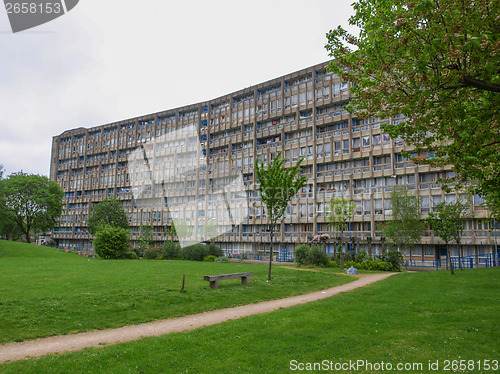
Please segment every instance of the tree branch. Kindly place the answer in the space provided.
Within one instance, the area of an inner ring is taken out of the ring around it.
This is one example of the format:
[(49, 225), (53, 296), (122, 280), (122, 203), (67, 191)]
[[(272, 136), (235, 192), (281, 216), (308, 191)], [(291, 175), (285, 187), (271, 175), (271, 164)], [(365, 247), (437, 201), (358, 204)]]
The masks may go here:
[(480, 80), (475, 79), (469, 76), (464, 74), (463, 76), (462, 74), (462, 80), (467, 86), (471, 86), (479, 89), (494, 92), (499, 92), (500, 94), (500, 86), (495, 84), (491, 84)]

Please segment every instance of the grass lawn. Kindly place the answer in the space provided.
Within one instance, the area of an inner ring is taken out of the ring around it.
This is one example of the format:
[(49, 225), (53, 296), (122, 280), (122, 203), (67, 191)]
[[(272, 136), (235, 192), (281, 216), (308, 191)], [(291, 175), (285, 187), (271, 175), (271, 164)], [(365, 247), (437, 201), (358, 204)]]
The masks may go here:
[[(216, 263), (181, 261), (119, 260), (88, 259), (73, 253), (65, 253), (56, 249), (0, 240), (0, 344), (49, 336), (116, 327), (169, 318), (311, 292), (352, 281), (354, 278), (327, 272), (307, 272), (273, 266), (273, 281), (267, 282), (267, 265), (252, 265), (236, 263)], [(253, 271), (249, 286), (240, 285), (240, 279), (220, 281), (218, 290), (210, 289), (209, 282), (203, 280), (203, 275), (238, 272)], [(180, 293), (183, 273), (186, 277), (185, 293)]]
[[(0, 371), (7, 373), (248, 373), (293, 373), (290, 361), (295, 360), (293, 368), (298, 368), (298, 363), (319, 363), (326, 360), (336, 363), (347, 363), (351, 360), (365, 360), (373, 365), (389, 362), (395, 368), (398, 363), (423, 365), (409, 370), (393, 371), (400, 373), (496, 373), (494, 362), (489, 361), (490, 370), (483, 370), (486, 360), (500, 360), (499, 268), (458, 271), (452, 277), (446, 271), (399, 274), (383, 281), (320, 301), (198, 329), (190, 332), (178, 333), (121, 344), (0, 365)], [(475, 360), (462, 371), (445, 370), (446, 360)], [(338, 373), (390, 372), (361, 368), (328, 371)], [(438, 370), (429, 370), (429, 363), (439, 364)]]

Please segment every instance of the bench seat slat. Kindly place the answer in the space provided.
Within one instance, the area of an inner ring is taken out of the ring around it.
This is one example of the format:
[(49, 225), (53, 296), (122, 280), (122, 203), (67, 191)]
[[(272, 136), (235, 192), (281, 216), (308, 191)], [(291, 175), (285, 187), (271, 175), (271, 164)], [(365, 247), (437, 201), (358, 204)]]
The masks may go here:
[(206, 275), (204, 276), (204, 280), (209, 281), (227, 279), (231, 279), (243, 277), (253, 276), (253, 272), (247, 272), (243, 273), (224, 274), (212, 275)]
[(253, 272), (244, 272), (242, 273), (223, 274), (215, 275), (205, 275), (203, 280), (211, 282), (210, 283), (210, 287), (214, 289), (218, 289), (218, 282), (219, 280), (241, 278), (241, 283), (244, 284), (249, 284), (249, 276), (253, 276)]

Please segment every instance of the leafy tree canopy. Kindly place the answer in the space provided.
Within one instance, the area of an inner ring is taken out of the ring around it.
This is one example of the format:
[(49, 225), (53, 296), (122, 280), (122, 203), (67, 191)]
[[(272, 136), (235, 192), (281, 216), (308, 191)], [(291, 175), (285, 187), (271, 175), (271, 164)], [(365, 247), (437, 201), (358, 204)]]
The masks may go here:
[(300, 165), (304, 158), (301, 158), (294, 166), (288, 167), (284, 166), (288, 159), (281, 157), (282, 152), (279, 152), (270, 163), (266, 164), (256, 157), (254, 168), (259, 183), (258, 188), (259, 194), (266, 207), (268, 219), (271, 223), (270, 236), (271, 245), (268, 275), (268, 280), (271, 280), (272, 250), (274, 235), (274, 227), (277, 221), (283, 219), (287, 207), (290, 201), (304, 185), (307, 180), (307, 176), (297, 176), (301, 171)]
[[(31, 234), (35, 234), (47, 231), (53, 229), (62, 212), (63, 203), (62, 200), (64, 193), (61, 187), (55, 182), (44, 176), (27, 174), (21, 172), (12, 174), (0, 181), (0, 215), (3, 222), (3, 230), (9, 227), (13, 235), (18, 229), (25, 236), (27, 243), (31, 242)], [(16, 225), (17, 230), (13, 230)]]
[(354, 216), (355, 205), (352, 201), (342, 198), (335, 198), (330, 201), (329, 209), (330, 213), (327, 215), (326, 220), (329, 225), (333, 225), (336, 229), (342, 233), (348, 227), (348, 222), (352, 220)]
[(430, 157), (415, 161), (435, 166), (452, 165), (456, 176), (447, 181), (448, 185), (470, 183), (472, 192), (482, 195), (495, 215), (500, 214), (500, 129), (499, 125), (500, 91), (500, 31), (499, 2), (488, 0), (408, 0), (403, 2), (394, 0), (359, 0), (353, 4), (355, 14), (348, 23), (359, 28), (359, 35), (352, 35), (341, 27), (329, 32), (326, 48), (336, 60), (329, 68), (354, 84), (351, 90), (356, 97), (350, 104), (350, 110), (360, 117), (392, 118), (402, 113), (408, 120), (400, 122), (388, 121), (384, 128), (394, 139), (400, 136), (418, 152), (429, 152)]
[(395, 247), (406, 250), (420, 241), (424, 228), (424, 224), (420, 219), (420, 201), (419, 197), (411, 193), (405, 185), (403, 188), (395, 188), (391, 195), (392, 219), (386, 222), (385, 226), (382, 231), (389, 244)]
[(280, 151), (267, 166), (256, 158), (255, 163), (255, 169), (257, 177), (259, 183), (258, 188), (259, 193), (267, 209), (267, 213), (269, 220), (273, 223), (282, 218), (290, 201), (304, 185), (307, 180), (306, 176), (295, 177), (301, 170), (300, 165), (303, 159), (300, 159), (294, 166), (286, 167), (284, 165), (287, 160), (282, 158)]
[(88, 220), (88, 225), (89, 231), (92, 235), (96, 235), (100, 228), (107, 225), (115, 227), (120, 227), (128, 230), (129, 225), (127, 217), (119, 199), (114, 198), (107, 199), (104, 199), (95, 206), (93, 208)]
[(430, 225), (433, 231), (447, 244), (454, 241), (458, 244), (460, 240), (461, 233), (463, 232), (466, 219), (468, 218), (467, 211), (470, 205), (467, 201), (458, 201), (453, 203), (442, 202), (433, 208), (433, 212), (430, 212), (425, 222)]

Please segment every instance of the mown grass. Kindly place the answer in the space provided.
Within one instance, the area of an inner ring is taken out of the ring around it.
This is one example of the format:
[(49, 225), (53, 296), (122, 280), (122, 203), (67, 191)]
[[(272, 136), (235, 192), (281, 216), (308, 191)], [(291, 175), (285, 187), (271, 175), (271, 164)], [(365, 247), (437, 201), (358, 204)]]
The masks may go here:
[[(371, 285), (316, 302), (185, 332), (82, 351), (5, 364), (0, 367), (4, 373), (229, 373), (291, 373), (291, 360), (303, 363), (316, 363), (326, 360), (343, 364), (351, 360), (365, 360), (373, 364), (384, 362), (395, 366), (399, 363), (422, 363), (422, 369), (394, 371), (400, 373), (492, 373), (498, 370), (479, 370), (477, 360), (500, 360), (499, 303), (499, 268), (458, 271), (454, 277), (445, 272), (405, 273)], [(474, 360), (474, 367), (461, 371), (444, 370), (445, 360), (461, 360)], [(361, 367), (354, 370), (334, 370), (329, 372), (344, 373), (388, 372), (371, 370)], [(439, 370), (429, 370), (429, 362), (439, 362)]]
[[(175, 317), (305, 293), (349, 282), (354, 278), (323, 272), (305, 272), (273, 266), (273, 280), (267, 283), (267, 266), (235, 263), (208, 263), (184, 261), (112, 260), (89, 259), (72, 253), (65, 253), (56, 249), (0, 240), (0, 344), (49, 336), (116, 327)], [(250, 285), (242, 286), (239, 279), (220, 281), (218, 290), (212, 290), (202, 276), (208, 274), (230, 273), (251, 271), (255, 274), (250, 279)], [(183, 273), (186, 277), (185, 292), (180, 293)]]

